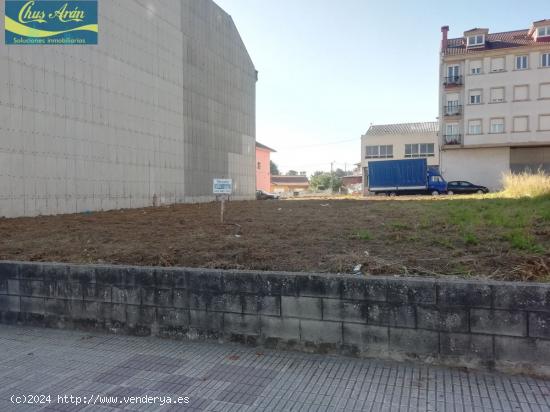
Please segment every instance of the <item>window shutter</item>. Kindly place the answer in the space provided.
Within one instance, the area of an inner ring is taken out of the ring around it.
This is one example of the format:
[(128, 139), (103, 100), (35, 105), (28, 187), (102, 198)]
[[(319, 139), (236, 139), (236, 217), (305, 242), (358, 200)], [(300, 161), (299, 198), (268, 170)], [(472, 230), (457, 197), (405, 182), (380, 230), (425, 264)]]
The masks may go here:
[(491, 61), (491, 70), (494, 71), (503, 71), (504, 69), (504, 57), (500, 57), (496, 58), (493, 58)]
[(504, 88), (494, 88), (492, 89), (491, 90), (491, 101), (494, 102), (503, 102), (504, 100)]
[(478, 60), (476, 60), (470, 62), (470, 73), (478, 73), (481, 71), (482, 61)]
[(528, 90), (528, 86), (524, 85), (525, 86), (515, 86), (514, 89), (514, 100), (527, 100), (529, 95)]
[(522, 116), (518, 117), (514, 117), (514, 131), (516, 132), (520, 132), (527, 131), (528, 129), (528, 117), (526, 116)]
[(458, 104), (459, 98), (459, 94), (457, 93), (446, 94), (448, 95), (446, 97), (447, 105), (453, 105), (453, 104), (455, 101), (457, 105)]
[(540, 84), (540, 98), (550, 98), (550, 83)]
[(550, 130), (550, 115), (540, 115), (539, 122), (539, 130), (548, 131)]
[(470, 92), (470, 104), (474, 104), (481, 103), (481, 91), (477, 90), (475, 90)]

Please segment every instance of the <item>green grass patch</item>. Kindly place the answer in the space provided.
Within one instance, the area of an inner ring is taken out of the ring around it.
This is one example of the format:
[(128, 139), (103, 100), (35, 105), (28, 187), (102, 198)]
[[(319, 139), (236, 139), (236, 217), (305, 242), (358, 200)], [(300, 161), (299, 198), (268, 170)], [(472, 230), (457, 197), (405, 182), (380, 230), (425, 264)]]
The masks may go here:
[[(527, 275), (531, 279), (542, 280), (550, 261), (546, 251), (550, 249), (550, 196), (510, 198), (495, 193), (487, 195), (440, 197), (436, 200), (422, 198), (372, 202), (362, 216), (363, 221), (356, 221), (349, 232), (354, 239), (368, 241), (368, 250), (374, 258), (365, 259), (377, 272), (380, 262), (389, 262), (395, 266), (395, 271), (400, 272), (401, 267), (428, 273), (441, 273), (466, 277), (471, 276), (488, 276), (497, 279), (524, 279)], [(358, 231), (356, 227), (369, 227)], [(510, 268), (514, 268), (514, 272), (510, 274)]]
[(471, 233), (466, 233), (464, 236), (464, 241), (466, 245), (471, 246), (475, 246), (479, 244), (480, 242), (478, 238), (475, 234)]
[(535, 239), (528, 233), (521, 231), (517, 230), (509, 233), (505, 235), (505, 239), (509, 242), (511, 247), (515, 249), (532, 252), (533, 253), (544, 253), (545, 250), (543, 246), (537, 243)]
[(352, 236), (354, 238), (362, 240), (367, 241), (372, 239), (370, 232), (365, 229), (361, 229), (354, 232)]

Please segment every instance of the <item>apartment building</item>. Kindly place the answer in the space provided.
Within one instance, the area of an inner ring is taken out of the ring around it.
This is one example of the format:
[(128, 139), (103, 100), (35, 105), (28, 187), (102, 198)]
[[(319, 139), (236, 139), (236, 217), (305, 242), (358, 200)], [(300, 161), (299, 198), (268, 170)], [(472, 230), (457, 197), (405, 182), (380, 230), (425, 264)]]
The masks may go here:
[(540, 168), (550, 171), (550, 20), (542, 20), (533, 23), (529, 29), (490, 34), (489, 29), (476, 28), (465, 32), (458, 38), (448, 39), (449, 26), (442, 27), (442, 45), (440, 69), (440, 115), (441, 171), (447, 180), (467, 180), (484, 185), (494, 190), (500, 188), (502, 174), (509, 171), (518, 172), (526, 170), (534, 171)]
[(396, 160), (412, 158), (427, 158), (428, 166), (439, 166), (438, 122), (422, 122), (418, 123), (411, 123), (376, 125), (371, 125), (366, 133), (362, 137), (362, 160), (361, 165), (363, 176), (364, 188), (365, 194), (368, 190), (368, 163), (374, 161), (387, 160), (391, 159)]

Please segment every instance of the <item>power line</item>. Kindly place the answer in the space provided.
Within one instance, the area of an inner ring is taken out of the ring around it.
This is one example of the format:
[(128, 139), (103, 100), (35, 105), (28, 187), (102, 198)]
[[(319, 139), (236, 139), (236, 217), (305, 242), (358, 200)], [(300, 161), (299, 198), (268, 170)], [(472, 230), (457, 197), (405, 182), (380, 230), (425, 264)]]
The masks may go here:
[(301, 148), (305, 148), (318, 147), (331, 145), (345, 143), (354, 142), (358, 142), (358, 138), (354, 138), (354, 139), (343, 140), (341, 141), (337, 141), (322, 143), (307, 145), (294, 146), (290, 146), (279, 148), (281, 147), (277, 148), (278, 152), (282, 150), (288, 150)]
[[(328, 161), (326, 162), (315, 163), (305, 164), (300, 164), (300, 168), (308, 167), (323, 166), (328, 166), (332, 163), (335, 165), (340, 166), (344, 166), (345, 169), (346, 166), (353, 166), (359, 162), (348, 161), (336, 162), (332, 162)], [(293, 162), (283, 163), (275, 162), (279, 168), (283, 168), (287, 169), (289, 165), (294, 164)]]

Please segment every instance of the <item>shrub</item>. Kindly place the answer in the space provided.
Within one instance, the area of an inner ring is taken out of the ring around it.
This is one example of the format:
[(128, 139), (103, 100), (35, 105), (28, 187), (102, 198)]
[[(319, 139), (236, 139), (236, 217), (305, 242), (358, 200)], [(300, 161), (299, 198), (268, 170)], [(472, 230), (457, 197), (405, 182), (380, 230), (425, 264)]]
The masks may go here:
[(509, 173), (504, 174), (503, 178), (504, 194), (511, 197), (536, 197), (546, 195), (550, 195), (550, 175), (541, 170), (536, 173), (529, 173), (525, 172), (517, 174)]

